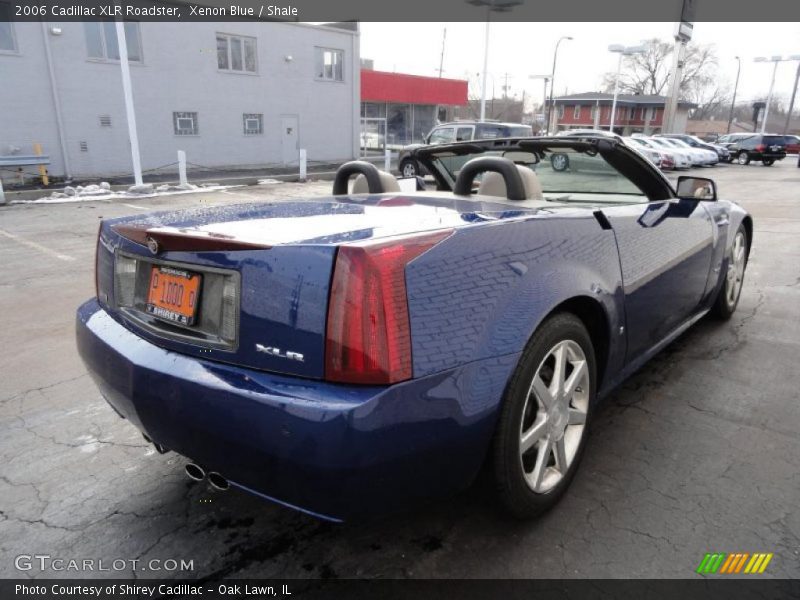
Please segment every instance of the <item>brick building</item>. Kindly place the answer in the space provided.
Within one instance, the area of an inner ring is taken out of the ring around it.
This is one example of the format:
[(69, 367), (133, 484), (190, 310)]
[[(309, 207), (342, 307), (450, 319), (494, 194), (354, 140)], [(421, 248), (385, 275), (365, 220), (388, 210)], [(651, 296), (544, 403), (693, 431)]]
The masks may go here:
[[(551, 131), (588, 128), (609, 129), (613, 98), (613, 94), (587, 92), (554, 98), (553, 102), (554, 108), (551, 112)], [(642, 95), (618, 94), (614, 123), (614, 132), (623, 135), (638, 133), (651, 134), (661, 132), (663, 123), (666, 97), (657, 95)], [(697, 106), (691, 102), (680, 101), (676, 117), (676, 134), (685, 131), (689, 111)]]

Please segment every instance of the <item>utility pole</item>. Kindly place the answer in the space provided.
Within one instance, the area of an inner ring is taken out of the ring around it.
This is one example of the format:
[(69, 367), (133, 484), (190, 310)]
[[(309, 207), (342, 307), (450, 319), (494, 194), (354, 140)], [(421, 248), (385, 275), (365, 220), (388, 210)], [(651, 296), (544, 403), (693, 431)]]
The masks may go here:
[[(783, 133), (785, 136), (788, 132), (795, 101), (798, 86), (798, 82), (800, 82), (800, 63), (799, 61), (797, 69), (793, 88), (791, 98), (783, 131)], [(800, 56), (795, 57), (800, 61)]]
[(442, 78), (443, 70), (443, 62), (445, 53), (446, 37), (447, 29), (448, 28), (444, 27), (443, 32), (442, 43), (442, 47), (440, 57), (440, 63), (438, 71), (439, 73), (439, 78)]
[(737, 73), (733, 95), (730, 109), (728, 122), (727, 126), (726, 133), (730, 133), (735, 105), (741, 66), (741, 60), (739, 56), (735, 56), (738, 64), (737, 69)]

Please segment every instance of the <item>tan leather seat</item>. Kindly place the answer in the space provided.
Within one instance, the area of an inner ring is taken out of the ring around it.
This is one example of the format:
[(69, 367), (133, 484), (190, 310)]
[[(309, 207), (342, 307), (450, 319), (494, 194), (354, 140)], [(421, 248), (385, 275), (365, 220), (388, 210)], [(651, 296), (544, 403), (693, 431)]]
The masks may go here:
[[(507, 198), (507, 191), (505, 181), (502, 175), (496, 172), (484, 172), (477, 194), (505, 198)], [(530, 168), (520, 165), (516, 165), (524, 186), (526, 200), (543, 200), (542, 188), (537, 176)]]
[[(400, 192), (401, 189), (399, 184), (394, 176), (387, 172), (378, 170), (384, 193), (385, 192)], [(362, 174), (359, 174), (355, 179), (352, 185), (350, 194), (365, 194), (369, 193), (368, 185), (366, 177)]]

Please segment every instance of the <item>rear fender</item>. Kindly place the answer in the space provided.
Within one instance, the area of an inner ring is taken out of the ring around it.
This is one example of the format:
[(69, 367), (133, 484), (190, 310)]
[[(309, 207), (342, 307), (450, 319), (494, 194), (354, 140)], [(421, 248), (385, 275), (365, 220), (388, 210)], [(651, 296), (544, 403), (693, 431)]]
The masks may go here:
[(625, 353), (624, 334), (624, 298), (617, 247), (613, 231), (602, 229), (591, 213), (582, 212), (572, 217), (544, 215), (501, 224), (497, 223), (463, 229), (410, 264), (406, 271), (411, 321), (414, 376), (419, 377), (475, 361), (520, 353), (543, 320), (559, 305), (572, 298), (585, 296), (597, 300), (607, 315), (610, 345), (604, 381), (612, 379), (611, 375), (622, 368)]

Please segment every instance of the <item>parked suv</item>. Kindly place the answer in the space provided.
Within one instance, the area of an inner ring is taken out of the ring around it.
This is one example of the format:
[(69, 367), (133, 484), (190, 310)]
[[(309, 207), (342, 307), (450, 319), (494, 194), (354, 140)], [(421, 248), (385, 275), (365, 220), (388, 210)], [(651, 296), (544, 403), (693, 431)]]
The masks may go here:
[(449, 143), (483, 139), (514, 137), (528, 137), (533, 135), (531, 126), (521, 124), (484, 121), (460, 121), (438, 125), (424, 137), (424, 144), (413, 144), (402, 148), (399, 154), (399, 170), (403, 177), (413, 177), (426, 174), (423, 168), (409, 155), (412, 150), (424, 145)]
[(695, 136), (684, 134), (656, 134), (656, 137), (663, 137), (681, 140), (685, 143), (694, 148), (699, 148), (713, 151), (717, 154), (719, 161), (730, 162), (732, 159), (729, 150), (723, 145), (706, 142)]
[(753, 160), (760, 160), (766, 166), (770, 166), (777, 160), (781, 160), (786, 156), (784, 136), (780, 135), (762, 134), (755, 134), (748, 137), (737, 140), (728, 146), (730, 153), (739, 164), (743, 165), (747, 165)]

